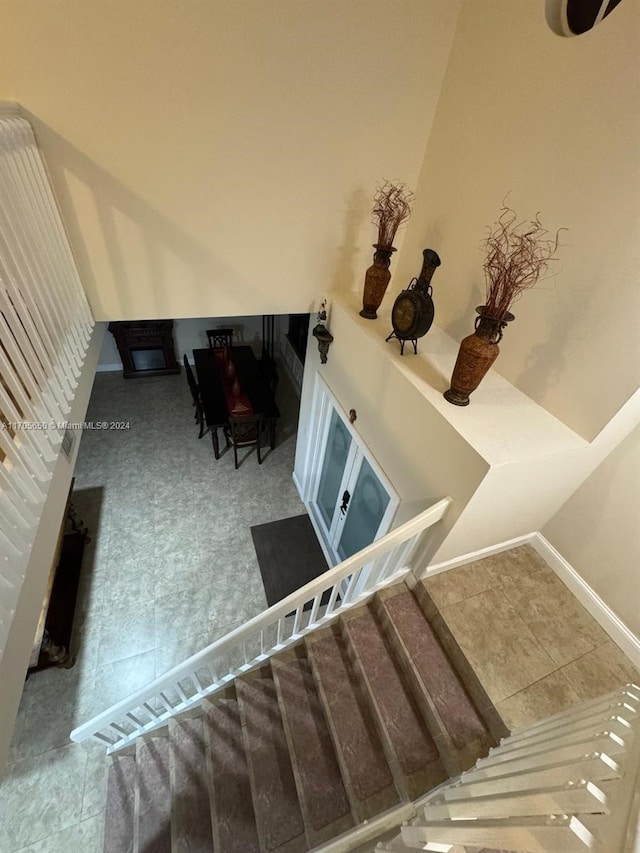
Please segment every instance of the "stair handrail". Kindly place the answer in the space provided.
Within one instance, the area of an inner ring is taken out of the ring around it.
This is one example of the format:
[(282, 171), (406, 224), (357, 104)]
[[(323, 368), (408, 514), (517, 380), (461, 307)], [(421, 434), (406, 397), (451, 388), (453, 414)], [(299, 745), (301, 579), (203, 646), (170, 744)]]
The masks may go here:
[(391, 842), (378, 844), (376, 850), (394, 852), (417, 850), (452, 853), (489, 848), (512, 851), (592, 851), (598, 853), (637, 853), (634, 843), (638, 836), (640, 768), (640, 686), (631, 683), (607, 695), (576, 706), (513, 733), (467, 771), (414, 803), (417, 817), (405, 824)]
[[(169, 719), (195, 707), (205, 698), (221, 690), (236, 677), (258, 666), (311, 631), (334, 620), (339, 614), (368, 600), (380, 589), (405, 577), (411, 570), (411, 564), (426, 531), (443, 518), (453, 499), (445, 497), (425, 510), (251, 619), (207, 646), (150, 683), (73, 730), (70, 736), (76, 743), (92, 738), (106, 745), (110, 754), (134, 742), (136, 738), (167, 724)], [(213, 667), (214, 663), (236, 649), (241, 651), (244, 662), (220, 674)], [(259, 640), (260, 652), (251, 656), (247, 652), (247, 643)], [(266, 632), (276, 629), (275, 643), (269, 646), (265, 642)], [(304, 624), (304, 605), (312, 603), (308, 621)], [(322, 605), (322, 596), (330, 591), (328, 604)], [(202, 671), (209, 674), (210, 682), (203, 684)]]
[[(95, 325), (60, 215), (43, 157), (36, 142), (33, 129), (17, 104), (1, 103), (0, 112), (0, 330), (0, 548), (0, 663), (11, 642), (11, 634), (21, 638), (24, 628), (20, 602), (37, 535), (60, 455), (70, 455), (71, 445), (63, 439), (86, 360)], [(45, 620), (41, 618), (35, 649), (35, 664)]]

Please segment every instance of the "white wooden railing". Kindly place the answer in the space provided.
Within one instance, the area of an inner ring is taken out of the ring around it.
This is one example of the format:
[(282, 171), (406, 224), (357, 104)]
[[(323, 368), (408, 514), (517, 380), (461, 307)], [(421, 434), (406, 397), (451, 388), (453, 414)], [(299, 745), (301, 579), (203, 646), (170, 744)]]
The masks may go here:
[(631, 685), (525, 728), (503, 741), (471, 769), (416, 804), (416, 817), (405, 825), (394, 840), (375, 849), (382, 851), (402, 851), (421, 850), (436, 853), (462, 853), (468, 850), (495, 850), (528, 853), (621, 853), (634, 850), (638, 818), (638, 786), (640, 778), (640, 686)]
[(92, 331), (93, 321), (50, 185), (48, 176), (29, 123), (12, 106), (0, 107), (0, 660), (4, 651), (33, 542), (49, 486)]
[(172, 717), (199, 705), (202, 699), (220, 690), (236, 677), (262, 664), (272, 656), (300, 640), (305, 634), (337, 618), (341, 613), (370, 599), (378, 589), (399, 581), (411, 571), (412, 561), (427, 529), (442, 518), (452, 500), (445, 498), (238, 628), (194, 655), (150, 684), (73, 731), (70, 739), (77, 741), (93, 738), (105, 744), (109, 753), (129, 745), (139, 736), (162, 726)]

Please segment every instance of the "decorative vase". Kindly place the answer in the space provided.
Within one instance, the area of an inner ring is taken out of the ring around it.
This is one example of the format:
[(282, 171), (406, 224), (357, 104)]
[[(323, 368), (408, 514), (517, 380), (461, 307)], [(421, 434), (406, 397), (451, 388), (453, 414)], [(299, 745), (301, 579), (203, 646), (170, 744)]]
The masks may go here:
[(389, 269), (392, 253), (397, 250), (393, 247), (384, 247), (379, 244), (373, 244), (375, 251), (372, 265), (366, 270), (363, 300), (363, 309), (359, 312), (361, 316), (367, 319), (377, 319), (376, 312), (382, 301), (391, 277)]
[(469, 405), (469, 396), (479, 385), (499, 354), (499, 343), (502, 338), (504, 327), (516, 317), (508, 311), (502, 318), (497, 319), (484, 313), (485, 306), (480, 306), (476, 308), (478, 316), (475, 321), (475, 332), (462, 340), (452, 376), (450, 388), (443, 393), (446, 400), (454, 405), (463, 406)]

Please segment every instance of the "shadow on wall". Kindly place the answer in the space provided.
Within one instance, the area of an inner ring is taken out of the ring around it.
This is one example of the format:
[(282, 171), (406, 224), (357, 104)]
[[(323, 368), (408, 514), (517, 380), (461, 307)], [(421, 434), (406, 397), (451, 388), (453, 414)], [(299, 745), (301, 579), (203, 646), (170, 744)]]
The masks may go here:
[(546, 331), (545, 340), (540, 340), (532, 346), (526, 361), (526, 369), (517, 377), (516, 385), (535, 399), (542, 397), (547, 389), (561, 384), (566, 373), (567, 360), (566, 353), (568, 343), (581, 328), (585, 328), (589, 317), (593, 312), (589, 305), (598, 286), (598, 281), (581, 286), (579, 298), (573, 293), (570, 300), (566, 297), (557, 301), (558, 310), (553, 314), (551, 321), (538, 324), (536, 328), (539, 335)]
[[(122, 249), (122, 239), (118, 232), (118, 218), (127, 220), (135, 226), (139, 243), (143, 249), (148, 280), (153, 282), (154, 318), (169, 317), (167, 306), (171, 304), (169, 294), (179, 289), (193, 294), (211, 291), (210, 313), (215, 316), (217, 297), (222, 290), (231, 293), (241, 288), (248, 300), (255, 296), (257, 302), (262, 295), (259, 290), (214, 256), (209, 250), (151, 207), (127, 187), (27, 110), (22, 113), (32, 124), (39, 145), (45, 154), (46, 164), (53, 182), (83, 281), (98, 319), (138, 319), (130, 294), (136, 291), (137, 282), (130, 280)], [(92, 252), (87, 243), (70, 184), (70, 177), (79, 181), (90, 195), (102, 245), (111, 270), (117, 293), (117, 311), (109, 310), (108, 316), (101, 296), (102, 282), (97, 281), (91, 258)], [(170, 254), (174, 256), (188, 274), (181, 273), (179, 280), (167, 270), (167, 258)]]
[[(357, 282), (361, 287), (356, 261), (362, 264), (361, 278), (363, 283), (365, 270), (370, 265), (371, 259), (364, 263), (364, 259), (357, 257), (363, 253), (358, 247), (358, 237), (361, 233), (363, 224), (367, 217), (370, 217), (371, 200), (363, 188), (358, 186), (349, 196), (344, 214), (344, 238), (337, 252), (337, 258), (331, 278), (330, 290), (343, 290), (346, 282)], [(375, 228), (372, 224), (372, 238), (375, 239)], [(333, 251), (335, 247), (328, 247)]]
[(485, 295), (484, 288), (474, 280), (470, 285), (466, 304), (444, 328), (445, 331), (455, 339), (459, 341), (474, 332), (474, 328), (475, 320), (478, 315), (475, 309), (485, 303)]

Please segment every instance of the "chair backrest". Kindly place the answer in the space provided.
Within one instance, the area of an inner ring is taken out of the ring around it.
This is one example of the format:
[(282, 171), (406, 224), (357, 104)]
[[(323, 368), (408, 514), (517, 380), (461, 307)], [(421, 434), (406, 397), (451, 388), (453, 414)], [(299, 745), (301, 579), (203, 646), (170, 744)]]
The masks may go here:
[(234, 330), (231, 328), (208, 329), (206, 332), (210, 348), (223, 348), (232, 346)]
[(258, 414), (253, 415), (239, 416), (231, 416), (229, 419), (232, 443), (237, 447), (243, 447), (247, 446), (258, 445), (262, 428), (262, 415)]

